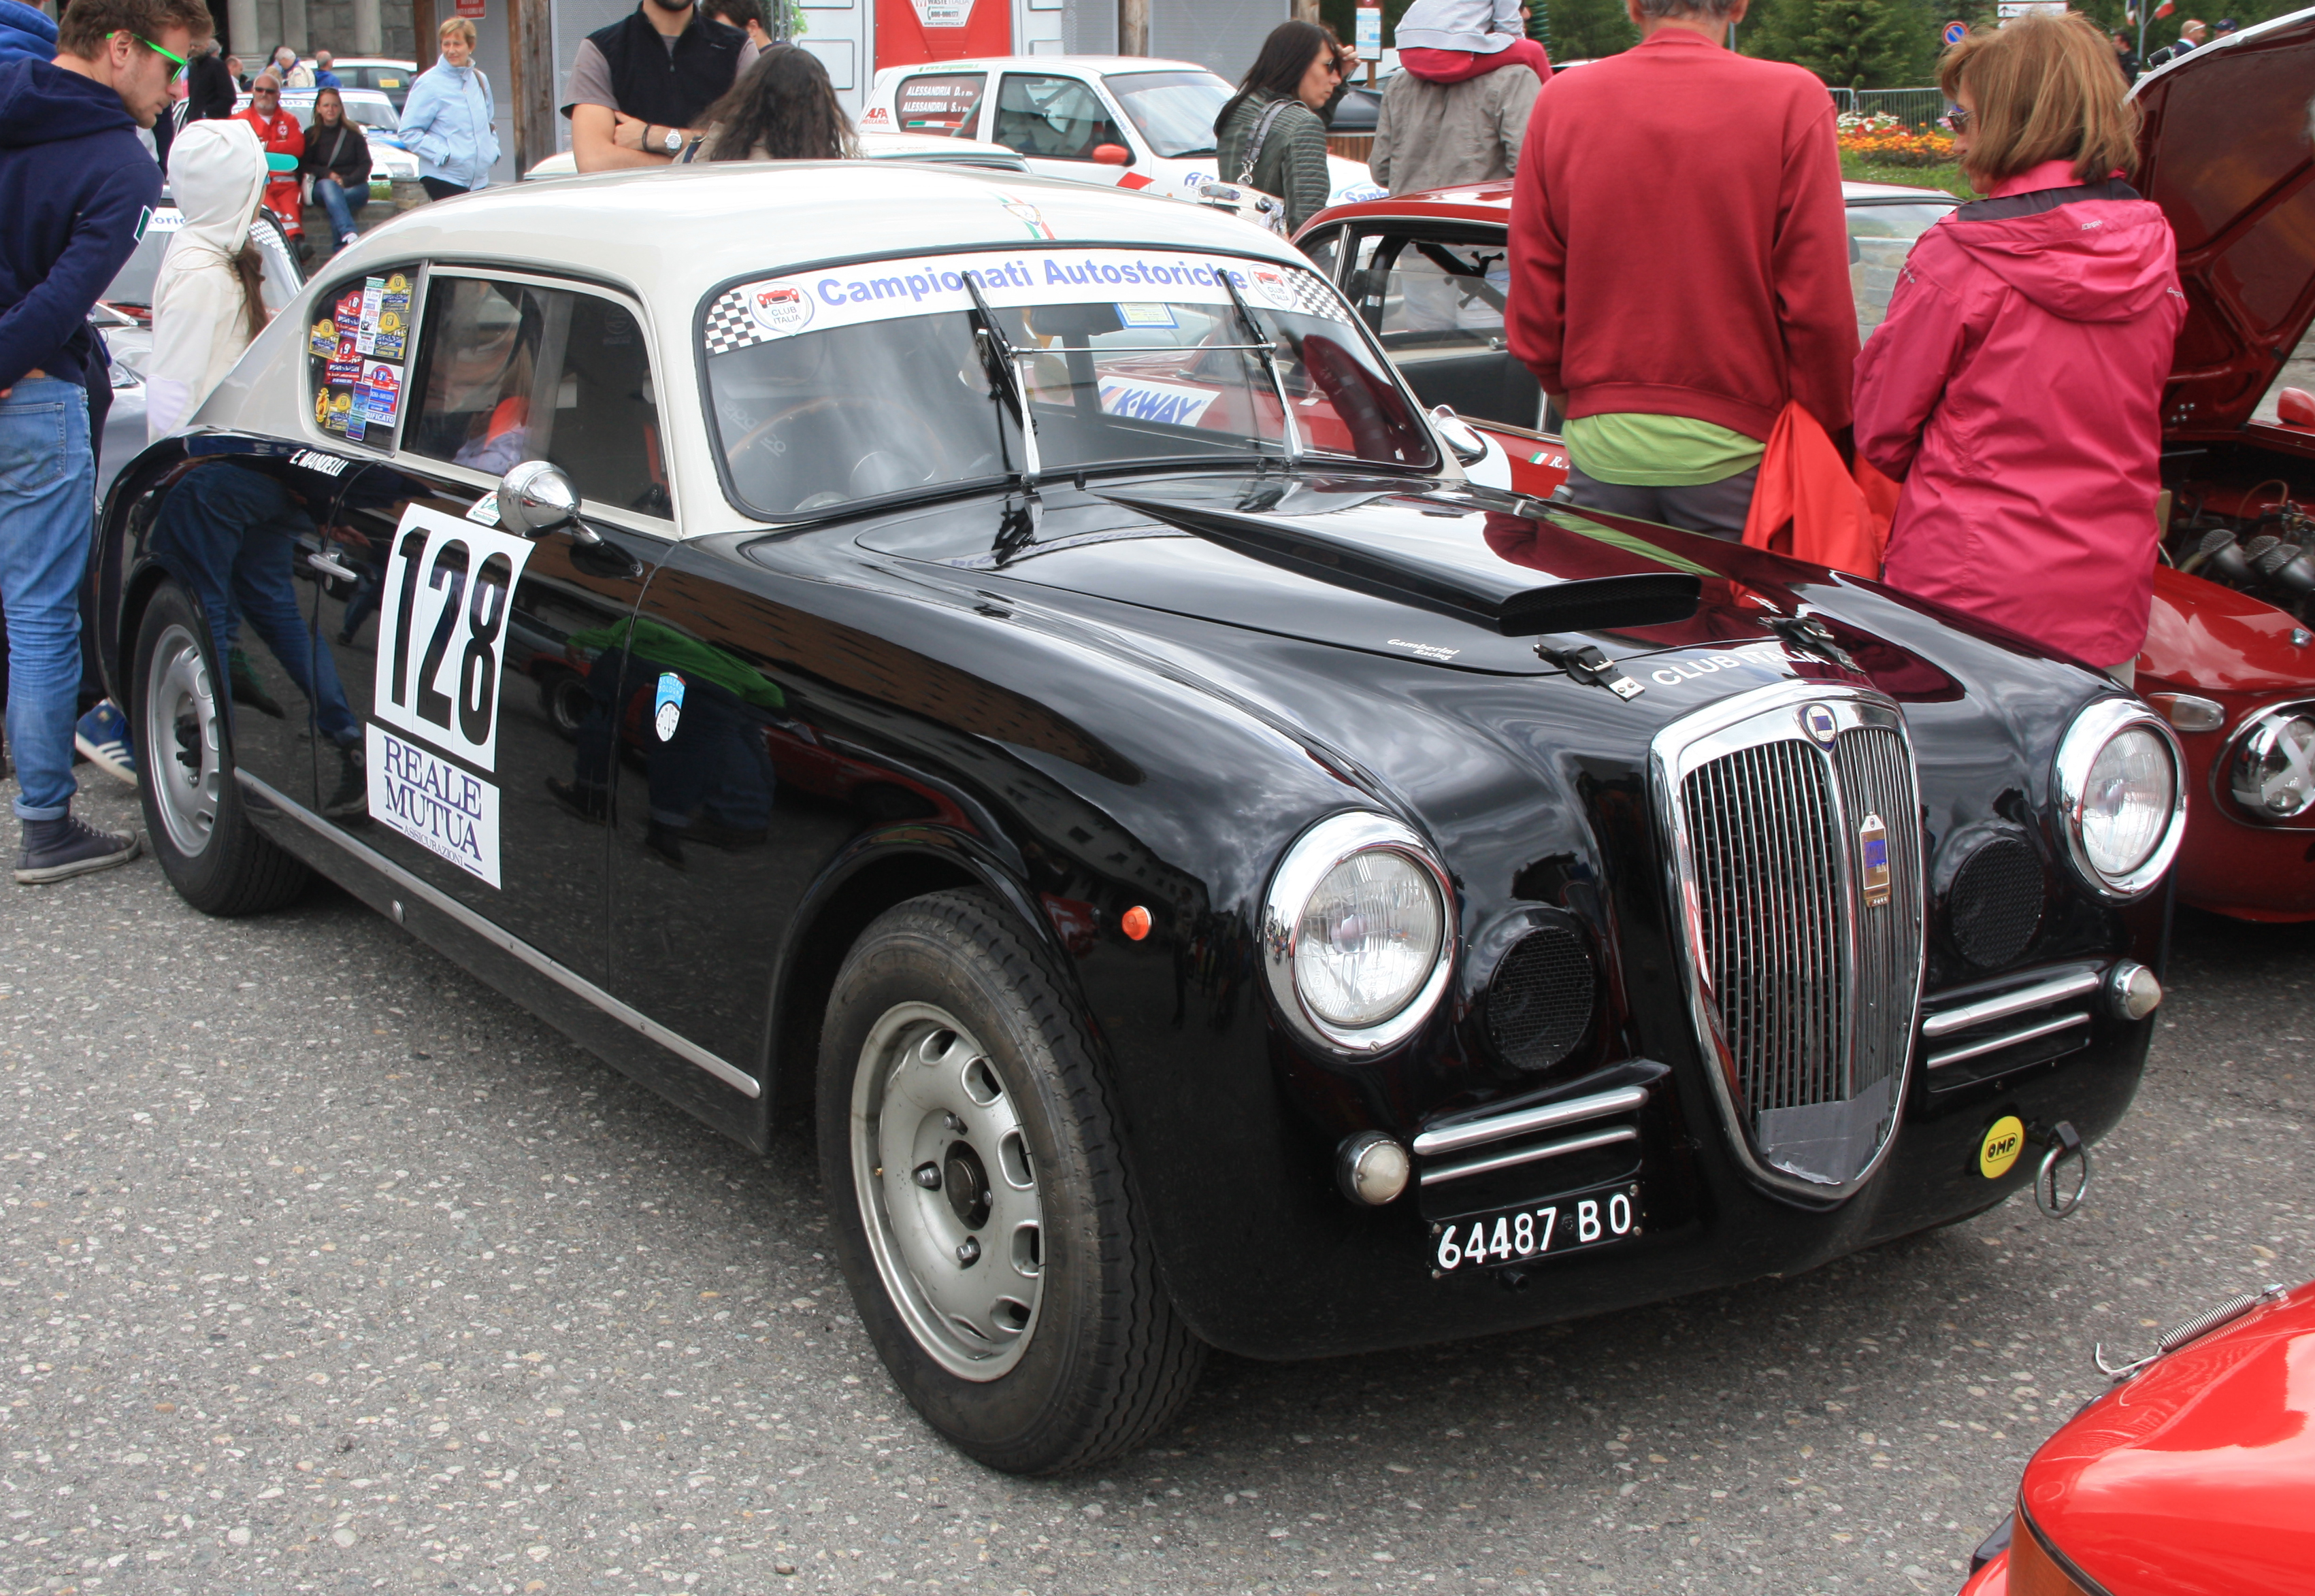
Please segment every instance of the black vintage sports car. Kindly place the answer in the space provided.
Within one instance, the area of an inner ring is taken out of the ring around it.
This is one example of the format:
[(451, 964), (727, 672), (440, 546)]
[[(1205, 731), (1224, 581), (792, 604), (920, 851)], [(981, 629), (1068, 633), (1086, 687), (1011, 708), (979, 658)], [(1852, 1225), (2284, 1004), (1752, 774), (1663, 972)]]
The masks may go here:
[[(108, 504), (96, 576), (102, 660), (142, 744), (151, 845), (182, 894), (216, 914), (281, 904), (317, 869), (711, 1124), (761, 1148), (777, 1112), (815, 1119), (837, 1250), (891, 1375), (930, 1422), (977, 1459), (1015, 1471), (1082, 1466), (1150, 1436), (1188, 1393), (1206, 1345), (1278, 1359), (1472, 1336), (1796, 1269), (1981, 1210), (2028, 1183), (2061, 1209), (2134, 1092), (2148, 1042), (2183, 800), (2171, 732), (2106, 678), (1860, 581), (1657, 527), (1590, 519), (1464, 479), (1466, 433), (1419, 408), (1349, 306), (1283, 243), (1215, 213), (1089, 187), (917, 168), (796, 164), (591, 178), (479, 195), (410, 212), (332, 262), (197, 418), (125, 470)], [(220, 627), (233, 607), (272, 651), (261, 663), (303, 721), (234, 717), (217, 691)], [(779, 242), (729, 218), (776, 215)]]

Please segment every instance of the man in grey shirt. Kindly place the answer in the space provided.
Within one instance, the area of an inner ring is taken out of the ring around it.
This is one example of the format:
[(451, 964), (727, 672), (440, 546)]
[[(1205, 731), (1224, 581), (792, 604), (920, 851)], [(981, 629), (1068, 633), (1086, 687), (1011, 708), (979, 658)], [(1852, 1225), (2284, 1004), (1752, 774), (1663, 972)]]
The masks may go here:
[(1517, 169), (1526, 127), (1542, 83), (1534, 71), (1515, 64), (1455, 83), (1429, 82), (1405, 69), (1393, 75), (1384, 93), (1368, 164), (1374, 182), (1398, 194), (1511, 178)]

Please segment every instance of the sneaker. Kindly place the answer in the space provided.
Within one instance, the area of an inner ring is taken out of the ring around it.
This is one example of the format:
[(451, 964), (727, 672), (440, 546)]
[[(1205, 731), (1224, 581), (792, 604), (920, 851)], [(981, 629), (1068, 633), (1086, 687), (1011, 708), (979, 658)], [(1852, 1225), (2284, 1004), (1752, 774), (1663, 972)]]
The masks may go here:
[(108, 699), (81, 717), (75, 726), (75, 747), (90, 762), (109, 776), (132, 788), (138, 785), (137, 768), (125, 715)]
[(682, 847), (684, 829), (666, 825), (655, 820), (647, 820), (644, 846), (652, 856), (677, 869), (686, 869), (687, 865)]
[(124, 837), (100, 831), (68, 815), (59, 820), (22, 821), (24, 846), (13, 874), (19, 884), (44, 884), (125, 864), (137, 856), (142, 839), (134, 834)]
[(229, 672), (231, 696), (235, 703), (246, 705), (272, 718), (286, 719), (282, 706), (266, 690), (256, 675), (253, 666), (243, 650), (235, 646), (229, 653)]
[(323, 816), (333, 819), (367, 819), (367, 779), (363, 754), (359, 745), (342, 745), (338, 749), (342, 768), (336, 788), (322, 807)]
[(693, 820), (682, 833), (686, 838), (728, 851), (733, 851), (763, 845), (767, 841), (768, 827), (748, 828), (730, 826), (704, 812)]

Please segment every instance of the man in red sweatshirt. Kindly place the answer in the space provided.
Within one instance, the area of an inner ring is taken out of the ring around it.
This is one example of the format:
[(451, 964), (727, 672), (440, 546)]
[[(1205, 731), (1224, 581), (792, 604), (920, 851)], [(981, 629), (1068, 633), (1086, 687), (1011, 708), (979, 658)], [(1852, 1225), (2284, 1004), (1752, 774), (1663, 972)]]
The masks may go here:
[(1571, 472), (1564, 495), (1576, 504), (1731, 538), (1741, 537), (1765, 442), (1787, 401), (1797, 401), (1834, 437), (1849, 427), (1851, 372), (1858, 348), (1833, 108), (1824, 84), (1802, 67), (1738, 57), (1722, 43), (1747, 0), (1625, 0), (1642, 42), (1623, 53), (1552, 78), (1539, 96), (1514, 184), (1508, 324), (1512, 349), (1564, 407)]

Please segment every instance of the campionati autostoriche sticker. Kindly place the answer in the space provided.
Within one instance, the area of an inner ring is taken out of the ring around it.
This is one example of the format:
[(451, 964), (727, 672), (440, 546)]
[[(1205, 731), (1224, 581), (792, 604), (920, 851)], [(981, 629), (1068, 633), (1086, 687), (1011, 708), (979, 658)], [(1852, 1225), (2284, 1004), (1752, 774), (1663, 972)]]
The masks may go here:
[(683, 678), (672, 672), (665, 672), (658, 678), (654, 709), (654, 726), (659, 740), (664, 742), (672, 740), (679, 725), (685, 690)]
[(385, 575), (372, 710), (367, 738), (369, 812), (374, 819), (494, 887), (500, 886), (499, 788), (495, 783), (497, 716), (511, 599), (532, 546), (528, 540), (413, 505), (406, 510), (394, 541)]

